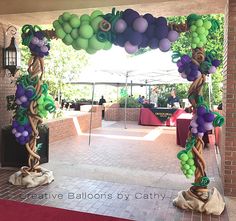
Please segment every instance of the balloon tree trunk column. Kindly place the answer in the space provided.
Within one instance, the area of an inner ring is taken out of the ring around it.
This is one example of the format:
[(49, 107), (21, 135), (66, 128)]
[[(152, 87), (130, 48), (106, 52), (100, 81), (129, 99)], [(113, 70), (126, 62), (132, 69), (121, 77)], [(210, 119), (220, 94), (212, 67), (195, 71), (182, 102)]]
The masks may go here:
[(55, 109), (53, 98), (47, 93), (48, 85), (42, 81), (44, 70), (44, 56), (48, 55), (49, 45), (49, 41), (54, 35), (52, 31), (42, 31), (37, 26), (33, 27), (29, 25), (25, 25), (22, 30), (23, 34), (22, 33), (23, 44), (30, 46), (31, 54), (28, 64), (27, 74), (22, 74), (17, 80), (17, 88), (15, 98), (16, 108), (12, 126), (13, 127), (12, 131), (15, 136), (18, 143), (25, 145), (28, 153), (28, 166), (23, 166), (20, 171), (10, 176), (9, 182), (15, 185), (20, 185), (28, 187), (34, 187), (52, 182), (54, 179), (52, 171), (40, 167), (40, 157), (37, 152), (38, 147), (37, 142), (40, 136), (38, 128), (43, 121), (43, 117), (47, 117), (47, 112), (53, 112)]

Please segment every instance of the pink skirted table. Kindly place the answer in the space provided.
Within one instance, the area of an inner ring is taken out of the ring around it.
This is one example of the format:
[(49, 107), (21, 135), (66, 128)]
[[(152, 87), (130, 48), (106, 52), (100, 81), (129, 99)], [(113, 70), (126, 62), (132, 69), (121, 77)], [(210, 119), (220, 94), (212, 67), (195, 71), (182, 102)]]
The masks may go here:
[[(147, 108), (141, 108), (140, 111), (139, 119), (139, 123), (140, 125), (151, 126), (176, 126), (176, 121), (178, 117), (179, 116), (183, 113), (187, 113), (182, 109), (178, 109), (164, 108), (152, 108), (154, 109)], [(163, 116), (163, 117), (161, 116), (162, 114)]]

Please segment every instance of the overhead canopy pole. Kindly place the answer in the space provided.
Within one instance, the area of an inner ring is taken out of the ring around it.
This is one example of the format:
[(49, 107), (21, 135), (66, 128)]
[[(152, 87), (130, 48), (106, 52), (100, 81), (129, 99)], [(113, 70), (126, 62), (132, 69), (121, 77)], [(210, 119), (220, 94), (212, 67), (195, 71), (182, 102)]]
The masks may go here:
[(89, 135), (89, 147), (91, 143), (91, 138), (92, 124), (92, 116), (93, 110), (94, 96), (95, 86), (95, 82), (93, 83), (92, 94), (92, 103), (91, 107), (90, 120)]
[[(127, 129), (126, 118), (126, 116), (127, 112), (126, 114), (127, 104), (127, 94), (126, 92), (125, 101), (125, 118), (124, 125), (124, 129)], [(126, 81), (125, 85), (126, 91), (127, 93), (127, 87), (128, 75), (128, 71), (126, 74)]]
[(146, 93), (145, 91), (146, 95), (145, 98), (146, 100), (148, 95), (147, 92), (147, 80), (145, 80)]
[(133, 96), (132, 91), (133, 87), (132, 89), (133, 85), (133, 81), (131, 79), (131, 85), (130, 83), (131, 87), (131, 92), (130, 96), (132, 97)]

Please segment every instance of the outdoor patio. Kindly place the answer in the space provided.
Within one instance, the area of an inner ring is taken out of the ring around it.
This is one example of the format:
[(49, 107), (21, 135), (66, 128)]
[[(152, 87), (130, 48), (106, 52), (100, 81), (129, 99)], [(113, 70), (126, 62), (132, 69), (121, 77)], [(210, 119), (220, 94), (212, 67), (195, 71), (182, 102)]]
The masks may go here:
[[(221, 216), (209, 216), (199, 213), (183, 211), (173, 206), (172, 201), (177, 195), (178, 191), (188, 188), (191, 184), (192, 180), (186, 180), (179, 168), (179, 163), (176, 154), (182, 148), (176, 145), (176, 140), (175, 127), (162, 127), (140, 126), (133, 122), (127, 124), (128, 129), (124, 129), (124, 124), (121, 122), (103, 122), (102, 128), (94, 129), (92, 133), (91, 146), (88, 145), (88, 134), (84, 133), (78, 134), (78, 136), (70, 137), (61, 141), (55, 142), (50, 145), (50, 163), (42, 165), (54, 171), (55, 180), (51, 185), (28, 189), (13, 186), (7, 183), (8, 178), (14, 171), (1, 168), (0, 172), (1, 176), (0, 183), (0, 198), (13, 200), (68, 209), (131, 219), (136, 220), (156, 220), (161, 221), (178, 220), (212, 220), (221, 220), (228, 221), (228, 216), (225, 210)], [(222, 193), (222, 188), (216, 159), (214, 144), (208, 149), (204, 149), (204, 154), (207, 164), (207, 174), (211, 181), (210, 187), (215, 185)], [(84, 199), (76, 199), (75, 194), (91, 194), (90, 197), (84, 195), (80, 197)], [(56, 194), (63, 194), (62, 199), (59, 199)]]

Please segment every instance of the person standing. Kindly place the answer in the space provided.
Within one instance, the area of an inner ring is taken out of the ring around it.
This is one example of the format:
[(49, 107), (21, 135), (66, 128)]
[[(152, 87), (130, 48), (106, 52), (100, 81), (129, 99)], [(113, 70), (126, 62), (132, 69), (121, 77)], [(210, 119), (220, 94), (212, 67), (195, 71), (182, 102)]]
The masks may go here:
[(105, 111), (103, 104), (106, 103), (106, 100), (105, 100), (103, 95), (102, 95), (99, 101), (99, 105), (102, 105), (103, 106), (102, 109), (102, 119), (104, 119), (105, 115)]
[(176, 96), (176, 92), (177, 91), (173, 90), (171, 91), (171, 95), (168, 99), (167, 104), (171, 106), (172, 107), (178, 107), (176, 108), (180, 107), (179, 99), (177, 95)]

